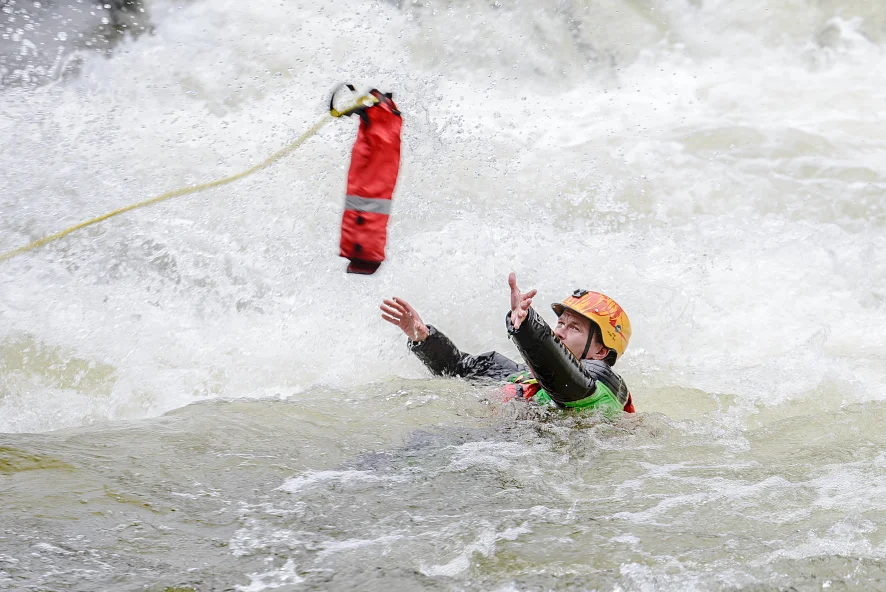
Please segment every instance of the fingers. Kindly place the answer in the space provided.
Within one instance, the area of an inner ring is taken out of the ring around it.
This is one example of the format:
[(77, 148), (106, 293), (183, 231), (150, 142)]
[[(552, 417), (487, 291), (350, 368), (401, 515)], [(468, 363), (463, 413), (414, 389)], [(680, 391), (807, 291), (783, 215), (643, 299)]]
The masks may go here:
[(400, 309), (404, 307), (403, 306), (404, 301), (403, 301), (395, 297), (391, 299), (386, 299), (382, 302), (387, 305), (391, 307)]
[(392, 323), (393, 322), (399, 323), (403, 316), (402, 314), (389, 308), (385, 307), (380, 307), (382, 313), (382, 317), (389, 320), (393, 319)]
[(386, 300), (384, 304), (379, 307), (384, 312), (392, 316), (404, 316), (406, 313), (406, 311), (391, 302)]
[(523, 320), (525, 320), (527, 313), (519, 309), (512, 311), (511, 316), (511, 321), (513, 325), (515, 330), (519, 329), (521, 325)]
[(383, 304), (379, 307), (382, 313), (382, 318), (388, 322), (402, 328), (405, 319), (411, 315), (399, 304), (391, 300), (386, 299)]
[(512, 311), (518, 306), (519, 302), (520, 294), (516, 282), (516, 276), (514, 272), (511, 272), (508, 277), (508, 283), (510, 290), (510, 302)]
[(416, 312), (410, 304), (404, 300), (394, 296), (393, 300), (405, 311), (408, 316), (417, 316)]
[(415, 312), (411, 305), (406, 301), (396, 297), (389, 300), (387, 299), (383, 302), (388, 306), (393, 309), (397, 310), (401, 315), (406, 316), (411, 316), (415, 315)]
[(391, 299), (385, 299), (380, 307), (382, 314), (382, 318), (386, 321), (397, 326), (408, 333), (410, 327), (416, 328), (416, 324), (423, 325), (421, 320), (410, 305), (404, 300), (395, 297)]
[(382, 319), (398, 327), (411, 339), (415, 342), (421, 342), (428, 338), (429, 334), (429, 330), (411, 306), (404, 300), (394, 297), (391, 299), (385, 299), (380, 307)]
[(519, 289), (516, 282), (516, 276), (514, 272), (510, 272), (508, 279), (508, 283), (510, 288), (512, 304), (515, 304), (521, 296)]
[(516, 282), (516, 274), (513, 272), (511, 272), (508, 277), (508, 283), (512, 294), (512, 298), (515, 297), (519, 300), (532, 299), (537, 293), (537, 289), (532, 289), (526, 293), (522, 294), (519, 289)]
[(517, 309), (524, 311), (527, 311), (531, 305), (534, 297), (538, 292), (534, 289), (529, 292), (521, 295), (520, 301), (518, 304)]
[(419, 315), (411, 305), (406, 301), (396, 297), (394, 297), (394, 301), (401, 305), (406, 311), (406, 315), (412, 319), (419, 324), (424, 324)]
[(400, 319), (384, 314), (382, 314), (382, 318), (386, 321), (394, 325), (399, 327), (400, 323)]
[(409, 311), (408, 304), (401, 300), (396, 298), (392, 299), (385, 299), (382, 308), (394, 316), (408, 316)]
[(537, 290), (534, 289), (529, 292), (524, 294), (520, 294), (520, 299), (521, 303), (527, 301), (531, 301), (535, 296), (537, 294)]

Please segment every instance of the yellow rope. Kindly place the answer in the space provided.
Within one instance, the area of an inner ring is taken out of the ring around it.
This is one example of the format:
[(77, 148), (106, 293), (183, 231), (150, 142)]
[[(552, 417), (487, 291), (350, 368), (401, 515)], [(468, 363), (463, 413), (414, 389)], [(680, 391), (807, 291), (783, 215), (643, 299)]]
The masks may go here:
[(332, 117), (339, 117), (346, 115), (367, 104), (377, 102), (376, 97), (365, 96), (359, 98), (353, 106), (341, 111), (333, 110), (297, 139), (282, 149), (273, 154), (262, 162), (242, 172), (223, 178), (202, 184), (176, 189), (140, 202), (129, 205), (85, 221), (53, 234), (44, 237), (22, 247), (0, 254), (0, 262), (4, 261), (62, 238), (75, 231), (123, 213), (176, 197), (193, 193), (227, 184), (236, 181), (252, 174), (266, 167), (285, 156), (299, 147), (312, 136), (318, 132)]

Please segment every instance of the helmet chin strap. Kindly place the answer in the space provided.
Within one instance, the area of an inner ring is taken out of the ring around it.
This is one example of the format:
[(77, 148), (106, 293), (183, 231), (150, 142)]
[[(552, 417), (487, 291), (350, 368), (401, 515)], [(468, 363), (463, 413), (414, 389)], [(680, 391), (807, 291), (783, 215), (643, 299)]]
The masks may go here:
[(578, 360), (583, 360), (587, 354), (589, 350), (592, 343), (594, 332), (592, 327), (589, 331), (589, 336), (581, 356)]

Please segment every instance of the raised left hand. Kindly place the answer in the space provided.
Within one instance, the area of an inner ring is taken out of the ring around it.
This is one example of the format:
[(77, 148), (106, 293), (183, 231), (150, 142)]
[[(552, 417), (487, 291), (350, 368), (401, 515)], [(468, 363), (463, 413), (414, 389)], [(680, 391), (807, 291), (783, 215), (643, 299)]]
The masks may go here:
[(510, 296), (511, 302), (511, 320), (515, 330), (517, 330), (528, 315), (528, 311), (532, 303), (533, 297), (537, 294), (537, 290), (533, 289), (526, 293), (521, 293), (517, 286), (515, 273), (511, 272), (508, 278), (508, 282), (511, 292)]

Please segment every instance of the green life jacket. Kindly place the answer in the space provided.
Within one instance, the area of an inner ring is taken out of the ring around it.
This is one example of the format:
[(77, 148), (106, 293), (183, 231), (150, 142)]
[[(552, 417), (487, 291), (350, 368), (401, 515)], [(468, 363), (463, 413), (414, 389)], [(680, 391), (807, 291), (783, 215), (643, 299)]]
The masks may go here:
[[(509, 384), (505, 386), (506, 393), (532, 401), (541, 406), (557, 405), (550, 396), (539, 384), (529, 371), (513, 374), (508, 379)], [(593, 394), (581, 400), (561, 403), (564, 407), (581, 411), (595, 409), (603, 410), (607, 415), (615, 415), (622, 411), (623, 407), (609, 388), (598, 380)]]

